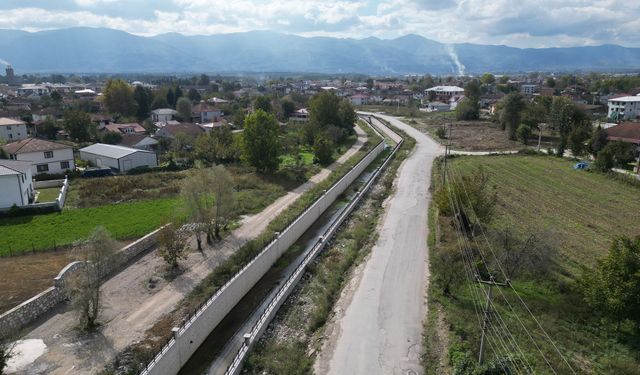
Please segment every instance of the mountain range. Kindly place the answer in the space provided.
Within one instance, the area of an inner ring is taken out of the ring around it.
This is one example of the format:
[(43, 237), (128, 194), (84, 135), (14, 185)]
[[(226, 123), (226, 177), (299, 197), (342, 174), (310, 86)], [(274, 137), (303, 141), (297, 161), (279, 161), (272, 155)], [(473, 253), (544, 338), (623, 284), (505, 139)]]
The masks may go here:
[(195, 73), (200, 72), (223, 73), (293, 72), (300, 73), (359, 73), (375, 75), (436, 74), (480, 73), (487, 72), (566, 71), (624, 71), (640, 69), (640, 48), (630, 48), (614, 45), (560, 48), (532, 48), (522, 49), (502, 45), (456, 44), (444, 44), (415, 35), (409, 35), (394, 39), (347, 39), (327, 37), (304, 37), (265, 31), (260, 31), (202, 36), (188, 36), (172, 33), (148, 37), (138, 36), (117, 30), (101, 28), (71, 28), (30, 33), (16, 30), (0, 30), (0, 59), (12, 64), (17, 74), (30, 73)]

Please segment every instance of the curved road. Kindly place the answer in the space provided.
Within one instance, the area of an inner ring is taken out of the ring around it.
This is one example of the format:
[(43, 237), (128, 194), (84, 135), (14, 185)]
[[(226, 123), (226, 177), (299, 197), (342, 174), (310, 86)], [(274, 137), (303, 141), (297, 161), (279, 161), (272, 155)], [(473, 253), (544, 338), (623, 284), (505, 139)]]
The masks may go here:
[(338, 312), (334, 328), (315, 364), (315, 374), (423, 374), (421, 363), (423, 320), (426, 315), (426, 294), (428, 279), (427, 219), (432, 162), (436, 156), (443, 153), (443, 147), (416, 129), (392, 117), (377, 115), (405, 132), (416, 140), (416, 146), (412, 154), (405, 160), (398, 172), (395, 194), (387, 201), (386, 213), (380, 226), (379, 237), (360, 273), (356, 277), (355, 291), (343, 293), (341, 297), (344, 308), (342, 313)]

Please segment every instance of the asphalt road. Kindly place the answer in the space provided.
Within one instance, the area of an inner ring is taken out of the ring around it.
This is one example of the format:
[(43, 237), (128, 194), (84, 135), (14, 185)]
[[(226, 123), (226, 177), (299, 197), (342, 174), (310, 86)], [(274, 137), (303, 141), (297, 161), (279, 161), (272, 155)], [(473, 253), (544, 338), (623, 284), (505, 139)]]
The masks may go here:
[(341, 296), (344, 306), (342, 312), (338, 311), (335, 325), (315, 365), (316, 374), (423, 374), (421, 363), (423, 320), (426, 315), (426, 293), (428, 281), (427, 215), (430, 198), (429, 188), (432, 162), (437, 155), (443, 153), (442, 147), (424, 134), (392, 117), (380, 116), (416, 139), (416, 147), (398, 171), (395, 194), (388, 200), (385, 215), (380, 227), (379, 238), (356, 281), (352, 291)]

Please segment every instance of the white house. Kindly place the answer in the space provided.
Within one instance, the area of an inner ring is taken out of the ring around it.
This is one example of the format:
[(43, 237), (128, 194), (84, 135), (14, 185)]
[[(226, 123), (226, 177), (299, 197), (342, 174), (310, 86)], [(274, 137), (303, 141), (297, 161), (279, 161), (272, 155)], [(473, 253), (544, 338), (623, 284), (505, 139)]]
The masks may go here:
[(459, 96), (464, 94), (464, 89), (460, 87), (454, 86), (436, 86), (425, 90), (425, 91), (428, 95), (429, 92), (435, 92), (436, 96), (440, 97), (444, 97)]
[(151, 114), (152, 122), (156, 123), (157, 122), (167, 122), (173, 120), (178, 113), (178, 112), (172, 109), (168, 108), (160, 108), (162, 109), (157, 109), (152, 111)]
[(520, 86), (520, 90), (523, 95), (530, 96), (538, 92), (538, 85), (534, 84), (523, 84)]
[(0, 159), (0, 193), (0, 208), (9, 208), (14, 205), (19, 206), (24, 206), (33, 202), (35, 192), (31, 172), (31, 164), (28, 162)]
[(191, 120), (202, 124), (207, 123), (216, 122), (220, 121), (222, 115), (222, 111), (214, 106), (210, 105), (203, 101), (195, 105), (192, 110)]
[(121, 172), (125, 172), (134, 168), (141, 167), (150, 167), (157, 166), (157, 157), (154, 152), (132, 148), (122, 146), (97, 143), (81, 149), (80, 150), (80, 156), (81, 160), (88, 161), (92, 164), (99, 167), (108, 167)]
[(349, 99), (352, 105), (364, 105), (368, 104), (368, 96), (360, 94), (357, 94), (350, 96)]
[(31, 163), (31, 171), (32, 175), (43, 173), (56, 174), (75, 169), (74, 156), (72, 147), (67, 145), (35, 138), (29, 138), (20, 141), (11, 143), (3, 146), (3, 150), (7, 153), (10, 159), (24, 161)]
[(296, 110), (292, 115), (290, 118), (293, 121), (304, 122), (308, 121), (309, 117), (309, 112), (307, 108), (301, 108), (303, 109)]
[(640, 94), (634, 96), (629, 96), (614, 98), (608, 100), (608, 118), (614, 118), (618, 120), (623, 120), (634, 119), (640, 116)]
[(426, 106), (426, 112), (447, 112), (451, 110), (450, 106), (448, 103), (438, 102), (428, 102)]
[(44, 85), (27, 84), (23, 84), (21, 87), (17, 88), (16, 93), (17, 91), (18, 96), (27, 97), (37, 98), (50, 93), (50, 91), (48, 87)]
[(18, 120), (7, 118), (0, 118), (0, 140), (2, 140), (10, 142), (27, 138), (28, 136), (27, 126), (25, 122)]

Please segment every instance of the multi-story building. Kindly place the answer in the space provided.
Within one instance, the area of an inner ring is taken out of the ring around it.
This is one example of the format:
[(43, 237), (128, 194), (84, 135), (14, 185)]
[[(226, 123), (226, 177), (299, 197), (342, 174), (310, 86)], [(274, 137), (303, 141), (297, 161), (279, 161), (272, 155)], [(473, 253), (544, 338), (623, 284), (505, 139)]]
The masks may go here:
[(631, 119), (640, 118), (640, 94), (634, 96), (627, 96), (615, 98), (608, 99), (608, 118), (616, 120), (626, 120)]
[(28, 132), (26, 123), (22, 121), (9, 118), (0, 118), (0, 139), (9, 142), (24, 139), (28, 137)]
[(56, 174), (75, 169), (74, 156), (72, 147), (61, 143), (53, 142), (35, 138), (29, 138), (16, 142), (7, 144), (1, 147), (8, 155), (10, 159), (27, 162), (31, 163), (31, 174), (36, 175), (42, 173)]

